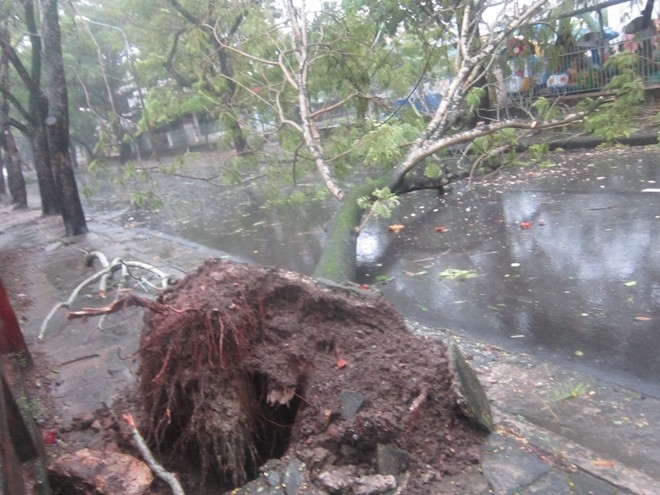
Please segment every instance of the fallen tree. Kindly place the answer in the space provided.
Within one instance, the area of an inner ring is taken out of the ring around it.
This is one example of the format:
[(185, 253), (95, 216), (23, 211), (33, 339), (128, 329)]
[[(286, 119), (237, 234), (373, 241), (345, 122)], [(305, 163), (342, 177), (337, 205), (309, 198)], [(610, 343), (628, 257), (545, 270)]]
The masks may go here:
[[(614, 129), (621, 113), (627, 112), (643, 99), (642, 86), (633, 69), (633, 62), (625, 53), (620, 62), (608, 61), (607, 70), (614, 75), (607, 87), (608, 96), (595, 99), (585, 98), (579, 105), (569, 106), (557, 99), (522, 97), (504, 103), (517, 107), (503, 109), (490, 101), (489, 91), (504, 101), (509, 97), (492, 75), (508, 67), (507, 43), (538, 25), (550, 26), (563, 10), (544, 11), (546, 2), (538, 0), (522, 8), (513, 0), (495, 6), (487, 0), (475, 2), (429, 2), (422, 5), (401, 3), (398, 8), (407, 15), (400, 18), (371, 1), (361, 2), (361, 9), (342, 11), (327, 5), (317, 17), (308, 15), (303, 5), (284, 0), (281, 14), (286, 17), (288, 30), (267, 29), (276, 57), (254, 55), (262, 39), (247, 39), (238, 44), (225, 43), (220, 33), (213, 32), (217, 42), (237, 57), (248, 61), (260, 91), (251, 93), (256, 107), (268, 106), (267, 114), (276, 116), (280, 132), (297, 136), (295, 157), (302, 156), (313, 165), (321, 181), (332, 196), (341, 202), (340, 212), (328, 240), (329, 252), (323, 254), (315, 275), (341, 282), (350, 279), (354, 272), (355, 242), (363, 217), (389, 208), (382, 206), (391, 198), (424, 189), (442, 189), (454, 181), (489, 173), (507, 163), (505, 157), (531, 147), (538, 156), (551, 149), (543, 133), (559, 129), (572, 133), (608, 134), (608, 139), (623, 137), (631, 129)], [(429, 48), (428, 61), (433, 58), (433, 46), (453, 47), (444, 68), (446, 86), (435, 110), (417, 121), (416, 138), (403, 140), (408, 123), (395, 117), (395, 112), (384, 120), (375, 119), (370, 126), (357, 119), (345, 127), (363, 129), (363, 135), (349, 145), (333, 143), (333, 134), (338, 140), (347, 135), (335, 130), (321, 131), (325, 118), (339, 109), (380, 101), (370, 83), (382, 66), (371, 61), (380, 59), (378, 49), (398, 51), (383, 33), (393, 36), (402, 31), (419, 38), (419, 45)], [(342, 60), (365, 80), (328, 97), (329, 90), (315, 75), (316, 69), (322, 73), (328, 60)], [(386, 162), (379, 176), (371, 177), (375, 187), (365, 192), (363, 172), (359, 181), (341, 180), (336, 165), (351, 160), (346, 157)], [(380, 26), (369, 40), (360, 28), (350, 29), (371, 14)], [(466, 159), (460, 166), (451, 167), (446, 155), (456, 151)], [(360, 197), (367, 211), (356, 210), (355, 203)], [(416, 23), (423, 23), (427, 29), (416, 30)], [(262, 21), (267, 25), (268, 15), (264, 13)], [(272, 21), (275, 26), (281, 20), (277, 16)]]
[(409, 334), (401, 316), (378, 294), (325, 284), (295, 273), (212, 259), (163, 293), (157, 301), (163, 310), (147, 312), (140, 348), (140, 397), (143, 405), (145, 430), (160, 452), (167, 455), (179, 469), (199, 466), (204, 480), (234, 487), (256, 476), (258, 467), (270, 458), (298, 456), (304, 461), (317, 448), (326, 452), (327, 461), (316, 468), (322, 471), (344, 465), (377, 465), (379, 447), (394, 445), (405, 452), (413, 475), (405, 493), (429, 493), (416, 482), (420, 470), (432, 469), (438, 477), (478, 462), (478, 446), (490, 422), (464, 406), (445, 344)]
[(337, 493), (338, 478), (346, 495), (363, 482), (381, 483), (409, 494), (427, 493), (435, 480), (460, 472), (479, 461), (479, 446), (492, 425), (488, 402), (476, 378), (456, 349), (449, 350), (441, 341), (410, 334), (402, 317), (376, 291), (323, 282), (293, 272), (210, 259), (194, 272), (165, 289), (155, 301), (130, 294), (103, 308), (86, 308), (69, 313), (70, 319), (112, 313), (130, 305), (146, 308), (139, 352), (139, 409), (134, 412), (143, 433), (167, 469), (180, 474), (187, 490), (198, 493), (201, 484), (220, 490), (229, 490), (258, 477), (262, 464), (278, 458), (284, 472), (297, 465), (298, 481), (315, 487), (317, 493)]

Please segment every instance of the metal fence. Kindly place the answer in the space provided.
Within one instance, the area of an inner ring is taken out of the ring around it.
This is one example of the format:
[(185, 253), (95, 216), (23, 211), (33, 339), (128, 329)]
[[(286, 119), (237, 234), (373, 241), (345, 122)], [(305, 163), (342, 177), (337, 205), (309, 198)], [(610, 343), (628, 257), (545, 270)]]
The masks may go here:
[(602, 90), (617, 72), (613, 69), (606, 67), (606, 61), (615, 54), (621, 52), (631, 53), (635, 61), (634, 68), (640, 77), (648, 84), (660, 84), (660, 52), (658, 40), (654, 37), (634, 38), (611, 42), (595, 41), (592, 46), (576, 47), (575, 50), (551, 57), (538, 56), (534, 54), (512, 58), (508, 62), (507, 76), (499, 80), (500, 92), (505, 92), (509, 100), (522, 96), (535, 95), (561, 95)]

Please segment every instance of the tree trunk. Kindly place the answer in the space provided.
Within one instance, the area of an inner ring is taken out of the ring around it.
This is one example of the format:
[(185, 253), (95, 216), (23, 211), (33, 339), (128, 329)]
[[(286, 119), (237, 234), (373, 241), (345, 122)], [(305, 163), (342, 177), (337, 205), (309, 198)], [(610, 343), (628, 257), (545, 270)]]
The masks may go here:
[(228, 115), (223, 118), (224, 122), (232, 139), (234, 149), (237, 154), (245, 153), (248, 149), (247, 141), (241, 126), (236, 115), (232, 111), (228, 111)]
[(48, 78), (48, 116), (46, 120), (52, 170), (55, 184), (59, 193), (61, 212), (67, 236), (86, 234), (88, 231), (80, 199), (69, 152), (68, 99), (61, 47), (61, 40), (58, 15), (58, 0), (42, 0), (43, 20), (42, 32), (44, 43), (45, 65)]
[[(14, 139), (8, 123), (9, 119), (9, 103), (7, 97), (4, 95), (0, 102), (0, 148), (6, 151), (6, 159), (4, 164), (7, 170), (9, 191), (12, 198), (12, 202), (18, 208), (27, 208), (27, 198), (25, 184), (20, 167), (20, 160)], [(4, 50), (0, 50), (0, 84), (9, 91), (9, 58)], [(9, 45), (10, 41), (8, 26), (6, 21), (0, 29), (1, 43)], [(6, 194), (6, 187), (2, 165), (0, 165), (0, 171), (1, 193)]]
[(50, 159), (50, 153), (45, 125), (37, 124), (31, 131), (31, 140), (35, 170), (36, 170), (39, 190), (42, 204), (42, 215), (57, 215), (61, 213), (59, 196), (56, 193), (56, 187)]
[(60, 214), (59, 199), (56, 193), (56, 189), (49, 158), (49, 149), (45, 127), (45, 121), (47, 113), (47, 103), (41, 90), (42, 50), (42, 37), (38, 31), (33, 0), (22, 0), (26, 27), (31, 45), (29, 75), (17, 58), (12, 63), (21, 76), (22, 81), (28, 91), (28, 111), (29, 115), (28, 122), (29, 128), (28, 133), (32, 147), (34, 164), (37, 175), (39, 189), (42, 205), (42, 214), (47, 215)]
[(380, 182), (368, 182), (352, 189), (346, 194), (336, 215), (321, 257), (314, 270), (313, 277), (341, 283), (348, 281), (354, 281), (356, 277), (356, 250), (358, 233), (355, 228), (359, 226), (364, 212), (357, 204), (358, 198), (370, 195), (375, 189), (383, 186), (386, 181), (382, 178)]
[(4, 195), (7, 194), (7, 190), (5, 182), (4, 173), (4, 159), (1, 149), (0, 152), (0, 195)]
[(27, 199), (26, 184), (22, 173), (19, 153), (12, 133), (7, 124), (3, 130), (0, 146), (7, 152), (8, 158), (5, 163), (7, 171), (9, 191), (15, 208), (20, 209), (27, 208)]

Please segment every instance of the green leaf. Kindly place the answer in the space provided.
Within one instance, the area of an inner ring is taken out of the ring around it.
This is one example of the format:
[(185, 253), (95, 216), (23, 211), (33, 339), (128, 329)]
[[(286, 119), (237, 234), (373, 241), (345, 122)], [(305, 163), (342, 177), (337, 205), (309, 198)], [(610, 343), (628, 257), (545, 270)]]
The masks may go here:
[(437, 274), (439, 278), (456, 280), (454, 279), (465, 279), (477, 277), (477, 274), (475, 270), (465, 270), (449, 268)]
[(439, 164), (433, 163), (434, 164), (429, 164), (425, 166), (424, 172), (424, 176), (430, 178), (436, 178), (440, 176), (441, 172), (441, 168)]
[(470, 112), (474, 111), (480, 104), (486, 93), (485, 89), (481, 87), (473, 87), (467, 94), (465, 97), (465, 100), (468, 106)]

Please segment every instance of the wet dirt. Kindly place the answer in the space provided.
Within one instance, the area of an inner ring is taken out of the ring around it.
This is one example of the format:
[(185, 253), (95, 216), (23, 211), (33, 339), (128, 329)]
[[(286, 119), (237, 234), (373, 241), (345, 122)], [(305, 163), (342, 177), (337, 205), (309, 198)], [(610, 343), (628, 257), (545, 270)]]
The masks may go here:
[(327, 286), (296, 273), (212, 259), (163, 294), (146, 316), (140, 347), (140, 392), (145, 430), (171, 463), (188, 474), (188, 480), (200, 478), (212, 484), (220, 479), (232, 480), (231, 486), (220, 484), (222, 490), (237, 486), (256, 476), (258, 467), (269, 459), (322, 449), (327, 452), (327, 465), (315, 465), (314, 473), (331, 466), (353, 466), (364, 474), (375, 474), (377, 446), (393, 444), (410, 454), (410, 476), (406, 494), (427, 494), (429, 478), (459, 473), (479, 461), (479, 445), (486, 436), (460, 412), (446, 346), (441, 342), (409, 333), (401, 316), (379, 295), (363, 293), (360, 289)]

